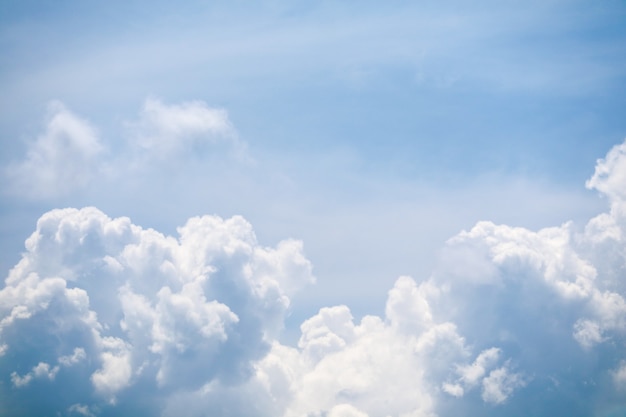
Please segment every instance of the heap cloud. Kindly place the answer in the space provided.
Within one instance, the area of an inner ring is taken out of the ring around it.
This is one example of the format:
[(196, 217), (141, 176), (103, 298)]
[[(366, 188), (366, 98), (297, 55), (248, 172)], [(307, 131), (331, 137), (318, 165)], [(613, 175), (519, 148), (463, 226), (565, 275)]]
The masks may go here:
[(535, 231), (483, 221), (450, 239), (443, 251), (438, 267), (429, 279), (419, 283), (408, 277), (399, 278), (389, 294), (384, 318), (367, 316), (356, 324), (346, 306), (325, 308), (301, 325), (302, 334), (297, 349), (275, 343), (271, 353), (258, 364), (256, 377), (274, 399), (279, 398), (285, 406), (284, 416), (333, 415), (406, 416), (457, 415), (524, 415), (557, 410), (572, 415), (608, 415), (625, 411), (626, 283), (621, 272), (626, 266), (624, 234), (626, 223), (626, 181), (626, 143), (613, 148), (605, 159), (598, 161), (595, 174), (586, 185), (609, 197), (610, 211), (594, 218), (580, 231), (571, 223)]
[(94, 126), (68, 109), (59, 101), (54, 101), (49, 104), (44, 130), (34, 141), (27, 143), (27, 152), (24, 158), (9, 165), (4, 172), (8, 187), (7, 192), (34, 200), (46, 200), (70, 195), (94, 183), (95, 179), (115, 181), (130, 175), (145, 174), (152, 166), (162, 170), (164, 164), (176, 165), (191, 157), (206, 158), (213, 154), (234, 156), (238, 160), (246, 160), (246, 146), (238, 138), (225, 110), (211, 107), (199, 100), (168, 105), (155, 98), (148, 98), (144, 102), (137, 119), (123, 124), (121, 136), (125, 139), (114, 158), (107, 150), (111, 145), (102, 139)]
[[(610, 208), (580, 228), (571, 223), (536, 231), (483, 221), (451, 238), (443, 249), (438, 266), (426, 281), (400, 276), (388, 294), (384, 315), (355, 319), (347, 305), (328, 306), (302, 323), (298, 346), (285, 345), (277, 339), (295, 293), (315, 280), (300, 241), (285, 240), (272, 247), (260, 246), (250, 225), (243, 218), (193, 217), (173, 237), (135, 225), (127, 217), (112, 219), (95, 208), (53, 210), (43, 215), (26, 243), (26, 252), (10, 272), (0, 293), (0, 399), (0, 412), (12, 415), (136, 415), (334, 417), (529, 415), (554, 412), (575, 416), (620, 414), (626, 410), (626, 282), (622, 276), (626, 263), (626, 143), (612, 148), (586, 185), (607, 197)], [(233, 131), (225, 114), (196, 101), (170, 107), (148, 99), (137, 122), (130, 123), (131, 160), (150, 164), (229, 137)], [(50, 124), (15, 174), (39, 184), (46, 168), (59, 173), (50, 180), (55, 183), (76, 173), (65, 172), (63, 144), (80, 163), (74, 168), (90, 173), (103, 148), (92, 126), (55, 104)]]
[[(58, 411), (70, 411), (87, 403), (92, 395), (100, 403), (117, 404), (126, 389), (152, 387), (161, 393), (198, 388), (215, 381), (228, 385), (238, 384), (253, 375), (253, 363), (265, 356), (281, 325), (294, 291), (313, 280), (310, 262), (303, 256), (301, 243), (293, 240), (281, 241), (276, 248), (261, 247), (257, 242), (251, 226), (241, 217), (225, 219), (209, 216), (192, 218), (180, 229), (178, 239), (133, 225), (128, 218), (111, 219), (95, 208), (54, 210), (41, 217), (36, 230), (26, 242), (27, 252), (10, 273), (0, 294), (0, 339), (2, 347), (1, 369), (11, 377), (3, 395), (16, 410), (23, 408), (22, 393), (37, 381), (40, 389), (43, 381), (69, 390), (68, 395), (57, 399)], [(84, 398), (81, 388), (71, 395), (71, 387), (91, 385), (91, 393)]]

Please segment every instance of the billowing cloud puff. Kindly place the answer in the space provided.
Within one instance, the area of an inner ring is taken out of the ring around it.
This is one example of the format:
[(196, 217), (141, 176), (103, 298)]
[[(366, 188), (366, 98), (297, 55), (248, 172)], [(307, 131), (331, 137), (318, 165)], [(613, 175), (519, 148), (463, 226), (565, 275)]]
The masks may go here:
[(3, 397), (18, 411), (24, 390), (32, 386), (36, 389), (65, 386), (69, 394), (51, 401), (58, 411), (95, 412), (90, 406), (122, 402), (129, 391), (151, 388), (162, 393), (198, 388), (212, 381), (227, 384), (237, 384), (253, 375), (253, 362), (265, 356), (289, 306), (292, 293), (313, 280), (310, 262), (303, 256), (301, 243), (293, 240), (283, 241), (275, 248), (260, 247), (250, 225), (241, 216), (229, 219), (207, 216), (190, 219), (175, 238), (133, 225), (128, 218), (111, 219), (95, 208), (53, 210), (40, 218), (36, 230), (26, 242), (26, 253), (10, 273), (0, 294), (0, 342), (3, 346), (2, 375), (6, 375)]
[(48, 115), (44, 132), (34, 141), (28, 144), (27, 153), (24, 160), (9, 166), (6, 173), (13, 185), (13, 192), (33, 198), (44, 198), (66, 194), (75, 189), (84, 187), (98, 171), (97, 166), (98, 161), (104, 150), (97, 133), (93, 126), (67, 109), (62, 103), (56, 101), (50, 103), (48, 107)]
[(284, 395), (285, 416), (328, 416), (348, 405), (344, 415), (393, 416), (453, 415), (532, 415), (550, 410), (571, 415), (612, 415), (626, 410), (623, 394), (626, 351), (626, 294), (623, 274), (626, 264), (623, 237), (625, 216), (621, 167), (626, 165), (625, 145), (619, 145), (599, 162), (595, 177), (588, 183), (611, 198), (611, 210), (592, 219), (582, 231), (570, 223), (537, 231), (482, 222), (450, 239), (443, 251), (437, 268), (429, 279), (419, 283), (408, 277), (401, 277), (390, 291), (384, 317), (367, 316), (356, 324), (346, 306), (324, 308), (301, 326), (302, 334), (297, 349), (274, 345), (272, 351), (258, 366), (257, 376), (274, 399)]
[[(295, 347), (281, 343), (277, 337), (295, 291), (312, 281), (311, 268), (299, 241), (285, 240), (273, 248), (259, 246), (250, 225), (239, 216), (227, 220), (209, 216), (191, 218), (175, 238), (133, 225), (128, 218), (110, 219), (95, 208), (55, 210), (42, 216), (20, 262), (11, 271), (0, 294), (0, 388), (10, 410), (22, 410), (32, 394), (42, 398), (37, 410), (72, 415), (110, 415), (131, 414), (184, 416), (387, 417), (566, 414), (571, 416), (620, 415), (626, 410), (626, 284), (623, 277), (626, 261), (623, 241), (626, 212), (619, 179), (626, 156), (619, 145), (601, 162), (589, 184), (610, 197), (610, 210), (591, 219), (583, 228), (569, 223), (536, 231), (483, 221), (451, 238), (443, 249), (438, 266), (426, 281), (400, 276), (388, 294), (384, 315), (355, 318), (347, 305), (325, 307), (301, 324), (301, 336)], [(52, 398), (47, 394), (54, 387), (68, 393)]]
[(605, 158), (597, 161), (594, 174), (591, 179), (587, 180), (586, 186), (592, 189), (596, 189), (605, 195), (609, 197), (612, 202), (622, 202), (626, 201), (626, 142), (615, 146), (607, 153)]
[[(500, 349), (492, 348), (474, 354), (453, 322), (436, 320), (429, 304), (442, 294), (429, 282), (417, 283), (409, 277), (401, 277), (389, 293), (385, 318), (366, 316), (357, 324), (346, 306), (323, 308), (319, 313), (302, 324), (302, 334), (297, 349), (274, 345), (271, 353), (258, 365), (257, 377), (275, 399), (285, 395), (288, 399), (280, 398), (286, 405), (285, 416), (365, 415), (370, 416), (437, 416), (438, 403), (444, 392), (461, 397), (465, 391), (481, 386), (484, 400), (489, 403), (502, 403), (516, 389), (524, 385), (522, 376), (510, 370), (507, 361), (501, 359)], [(284, 387), (278, 394), (275, 386)]]

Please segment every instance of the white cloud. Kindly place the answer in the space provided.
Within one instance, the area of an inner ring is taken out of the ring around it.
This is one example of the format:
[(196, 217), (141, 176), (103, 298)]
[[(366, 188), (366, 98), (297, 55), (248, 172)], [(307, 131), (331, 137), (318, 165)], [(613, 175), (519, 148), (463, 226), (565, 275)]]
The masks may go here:
[(305, 321), (301, 326), (302, 335), (297, 345), (302, 349), (307, 357), (314, 361), (318, 361), (328, 354), (340, 350), (355, 338), (355, 328), (352, 322), (353, 318), (349, 310), (346, 306), (330, 307), (322, 308), (317, 315)]
[(593, 321), (589, 320), (578, 320), (574, 325), (574, 331), (573, 335), (576, 340), (583, 348), (588, 349), (601, 342), (604, 340), (599, 324)]
[(207, 150), (223, 144), (237, 151), (243, 151), (243, 144), (239, 142), (234, 128), (225, 109), (212, 108), (202, 101), (193, 101), (170, 105), (166, 104), (155, 98), (149, 98), (144, 103), (138, 120), (128, 123), (130, 141), (135, 153), (133, 164), (147, 164), (161, 161), (177, 159), (183, 156), (196, 156), (205, 154)]
[(85, 359), (86, 357), (84, 349), (80, 348), (76, 348), (72, 355), (62, 356), (58, 360), (58, 365), (51, 367), (48, 363), (40, 362), (32, 368), (32, 370), (23, 376), (19, 376), (16, 371), (11, 373), (11, 381), (15, 387), (22, 387), (26, 386), (34, 379), (46, 378), (53, 381), (61, 367), (69, 367)]
[(480, 353), (474, 362), (470, 365), (459, 367), (458, 371), (461, 380), (466, 385), (471, 387), (477, 384), (484, 376), (488, 370), (496, 364), (500, 357), (500, 349), (496, 348), (490, 348)]
[(450, 395), (451, 395), (455, 397), (461, 397), (464, 395), (465, 391), (461, 385), (460, 384), (444, 383), (442, 386), (443, 391)]
[(333, 407), (330, 411), (326, 417), (368, 417), (367, 414), (360, 411), (356, 408), (349, 404), (341, 404)]
[(60, 365), (65, 366), (71, 366), (78, 363), (86, 358), (86, 354), (84, 348), (75, 348), (72, 355), (63, 356), (59, 357), (58, 361)]
[[(0, 294), (0, 339), (7, 353), (20, 358), (19, 367), (35, 359), (39, 364), (23, 376), (10, 368), (15, 364), (3, 361), (2, 370), (12, 374), (13, 385), (26, 386), (33, 378), (42, 378), (45, 365), (51, 380), (60, 371), (67, 377), (85, 378), (74, 383), (91, 385), (95, 394), (108, 404), (116, 404), (127, 389), (152, 383), (165, 390), (195, 389), (215, 380), (230, 384), (243, 382), (253, 373), (253, 363), (268, 352), (272, 336), (279, 330), (294, 292), (313, 281), (310, 262), (302, 255), (302, 244), (292, 240), (280, 242), (275, 248), (260, 246), (250, 225), (241, 217), (225, 219), (209, 216), (192, 218), (179, 231), (179, 238), (167, 237), (153, 230), (140, 228), (125, 218), (111, 219), (95, 208), (54, 210), (41, 217), (36, 230), (26, 242), (27, 251), (10, 273)], [(40, 344), (33, 358), (24, 342), (34, 330)], [(89, 404), (85, 396), (76, 396), (63, 409), (75, 404)], [(52, 352), (63, 352), (58, 357), (48, 358)], [(47, 365), (56, 359), (58, 366)]]
[(53, 381), (55, 377), (59, 370), (59, 367), (57, 366), (51, 368), (49, 364), (44, 362), (41, 362), (34, 366), (30, 372), (23, 376), (19, 376), (16, 372), (11, 372), (11, 381), (15, 387), (24, 387), (28, 385), (33, 379), (39, 379), (46, 378)]
[(72, 404), (67, 410), (70, 415), (75, 414), (76, 414), (87, 417), (95, 417), (95, 414), (91, 412), (89, 406), (80, 404), (76, 403), (78, 404)]
[(4, 170), (11, 191), (14, 195), (40, 200), (51, 199), (74, 194), (90, 185), (110, 186), (112, 181), (137, 181), (143, 179), (151, 168), (183, 169), (191, 159), (199, 161), (218, 161), (222, 159), (239, 162), (248, 160), (245, 143), (239, 139), (225, 109), (209, 107), (205, 102), (197, 100), (175, 104), (166, 104), (155, 98), (148, 98), (144, 103), (137, 119), (120, 126), (125, 143), (117, 146), (120, 150), (114, 155), (108, 155), (105, 151), (113, 138), (101, 139), (97, 129), (88, 121), (69, 110), (59, 101), (53, 101), (48, 106), (48, 114), (44, 130), (33, 142), (27, 144), (27, 152), (23, 160), (12, 163)]
[[(449, 365), (455, 361), (465, 359), (466, 351), (462, 338), (457, 334), (453, 325), (429, 320), (427, 325), (423, 325), (423, 317), (432, 317), (427, 304), (422, 298), (432, 290), (427, 282), (418, 286), (410, 277), (401, 277), (390, 292), (385, 319), (368, 315), (356, 324), (347, 306), (322, 308), (317, 315), (305, 321), (301, 326), (302, 334), (296, 349), (274, 343), (271, 353), (258, 364), (257, 378), (266, 388), (277, 403), (286, 405), (285, 416), (319, 415), (357, 415), (380, 416), (393, 415), (428, 416), (435, 415), (437, 383), (450, 372)], [(411, 299), (416, 301), (416, 309), (405, 308)], [(416, 322), (418, 327), (411, 327)]]
[[(276, 340), (295, 293), (313, 281), (312, 268), (299, 241), (285, 240), (272, 247), (260, 246), (250, 224), (239, 215), (226, 220), (215, 216), (192, 217), (172, 237), (135, 225), (127, 218), (111, 219), (95, 208), (54, 210), (42, 216), (26, 245), (26, 252), (10, 273), (0, 294), (0, 343), (5, 354), (20, 360), (1, 362), (0, 372), (11, 377), (12, 386), (24, 393), (38, 382), (52, 384), (61, 378), (83, 387), (57, 409), (96, 413), (97, 406), (122, 408), (133, 394), (148, 396), (156, 412), (174, 416), (184, 406), (190, 416), (207, 414), (298, 417), (303, 416), (402, 416), (471, 415), (479, 408), (484, 415), (504, 414), (511, 406), (525, 408), (529, 397), (543, 391), (555, 402), (590, 394), (569, 381), (575, 380), (616, 394), (624, 386), (623, 343), (626, 338), (626, 293), (621, 272), (626, 265), (622, 239), (626, 211), (609, 169), (601, 192), (612, 195), (611, 210), (595, 218), (580, 232), (572, 222), (535, 231), (484, 221), (448, 240), (433, 276), (421, 282), (402, 275), (389, 291), (383, 316), (368, 315), (357, 320), (347, 305), (325, 307), (301, 324), (301, 337), (294, 348)], [(588, 414), (595, 410), (595, 397), (583, 397)], [(27, 336), (37, 338), (38, 350), (26, 347)], [(626, 157), (620, 152), (614, 166)]]
[(420, 332), (431, 327), (433, 323), (433, 319), (428, 300), (428, 295), (435, 295), (439, 292), (436, 287), (428, 283), (417, 286), (414, 280), (409, 277), (400, 277), (390, 291), (388, 301), (386, 307), (386, 315), (393, 324), (409, 332)]
[(626, 390), (626, 361), (621, 361), (618, 368), (613, 372), (613, 379), (616, 386), (621, 390)]
[(524, 381), (520, 375), (515, 373), (510, 373), (509, 369), (505, 366), (491, 371), (487, 377), (483, 381), (483, 386), (482, 397), (485, 402), (489, 403), (500, 404), (506, 401), (508, 397), (512, 394), (514, 390), (525, 385)]
[[(543, 310), (548, 316), (542, 320), (556, 320), (561, 326), (574, 328), (576, 338), (582, 345), (589, 346), (594, 341), (600, 341), (602, 333), (607, 330), (624, 331), (626, 310), (623, 296), (606, 280), (611, 277), (598, 276), (597, 260), (591, 263), (592, 257), (602, 257), (597, 253), (590, 256), (585, 236), (577, 234), (570, 223), (560, 227), (543, 229), (538, 232), (485, 222), (480, 222), (470, 232), (463, 232), (450, 241), (450, 245), (462, 247), (468, 254), (468, 268), (475, 263), (471, 258), (473, 248), (496, 268), (495, 273), (488, 283), (464, 279), (456, 273), (464, 259), (456, 258), (457, 263), (452, 274), (448, 273), (444, 264), (437, 278), (451, 287), (463, 303), (472, 303), (472, 298), (462, 299), (461, 293), (489, 296), (481, 308), (485, 315), (483, 325), (494, 326), (488, 331), (493, 337), (502, 333), (509, 322), (519, 318), (523, 322), (531, 324), (523, 315), (529, 312), (536, 314)], [(511, 311), (506, 317), (487, 317), (489, 307), (494, 311)], [(468, 313), (463, 307), (454, 310), (457, 315)]]
[(100, 345), (101, 351), (98, 358), (102, 366), (94, 372), (90, 378), (96, 392), (104, 397), (114, 405), (116, 399), (115, 395), (121, 390), (129, 386), (131, 382), (132, 370), (130, 346), (120, 338), (110, 337), (99, 337), (97, 334), (95, 338)]
[(594, 174), (586, 183), (587, 188), (595, 189), (606, 195), (613, 201), (626, 201), (626, 189), (623, 184), (626, 184), (626, 142), (615, 146), (607, 153), (606, 157), (597, 161)]
[(71, 112), (61, 102), (55, 101), (49, 104), (45, 131), (33, 142), (28, 144), (27, 154), (24, 160), (9, 166), (6, 173), (13, 184), (13, 192), (32, 198), (48, 198), (68, 194), (86, 186), (98, 172), (98, 161), (104, 150), (97, 133), (95, 129), (90, 123)]
[[(257, 377), (279, 403), (286, 404), (285, 416), (322, 415), (346, 403), (371, 416), (437, 414), (438, 405), (458, 400), (461, 415), (472, 413), (461, 404), (479, 399), (493, 407), (504, 407), (518, 396), (524, 396), (525, 388), (568, 384), (571, 378), (590, 380), (611, 374), (617, 386), (621, 380), (622, 368), (613, 371), (601, 363), (594, 348), (603, 343), (604, 352), (623, 359), (623, 352), (608, 341), (623, 341), (626, 335), (624, 295), (620, 290), (620, 277), (605, 273), (603, 261), (612, 256), (611, 265), (623, 269), (626, 258), (599, 245), (594, 233), (605, 234), (606, 227), (592, 219), (595, 229), (581, 233), (570, 223), (537, 231), (483, 222), (451, 239), (442, 254), (440, 265), (430, 279), (419, 284), (409, 277), (400, 277), (390, 291), (384, 317), (367, 316), (357, 324), (346, 306), (322, 308), (319, 313), (302, 324), (302, 334), (297, 349), (276, 345), (258, 367)], [(623, 227), (621, 211), (612, 209), (605, 224), (607, 228)], [(440, 395), (448, 395), (457, 400), (448, 400)], [(585, 406), (594, 408), (592, 400)], [(471, 352), (478, 355), (471, 361)]]

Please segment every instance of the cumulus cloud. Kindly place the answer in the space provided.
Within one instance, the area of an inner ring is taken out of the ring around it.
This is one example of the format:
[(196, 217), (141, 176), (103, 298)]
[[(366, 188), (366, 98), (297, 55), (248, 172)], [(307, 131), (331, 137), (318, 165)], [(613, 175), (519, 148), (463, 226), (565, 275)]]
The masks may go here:
[[(227, 384), (237, 384), (252, 376), (254, 362), (264, 356), (288, 309), (293, 293), (313, 280), (310, 263), (302, 253), (302, 245), (294, 240), (283, 241), (275, 248), (259, 246), (250, 224), (240, 217), (225, 219), (208, 216), (193, 218), (180, 228), (178, 239), (132, 224), (128, 218), (111, 219), (95, 208), (54, 210), (41, 217), (36, 230), (27, 241), (24, 257), (11, 271), (0, 294), (0, 339), (5, 346), (5, 357), (20, 359), (1, 362), (2, 372), (10, 375), (14, 386), (24, 387), (36, 378), (52, 380), (62, 376), (76, 384), (91, 386), (91, 393), (104, 404), (120, 404), (124, 392), (137, 387), (154, 386), (165, 392), (197, 389), (212, 381)], [(72, 412), (80, 412), (90, 397), (76, 396), (57, 406), (63, 410), (78, 404)]]
[(86, 354), (84, 348), (75, 348), (73, 353), (70, 355), (60, 357), (58, 361), (60, 365), (67, 366), (71, 366), (78, 363), (86, 358)]
[(467, 386), (474, 386), (481, 380), (489, 369), (493, 367), (500, 357), (500, 349), (496, 348), (490, 348), (480, 353), (476, 359), (471, 365), (461, 366), (457, 369), (460, 376), (460, 380)]
[(258, 364), (256, 377), (276, 402), (285, 404), (284, 416), (362, 415), (367, 416), (436, 416), (442, 395), (461, 397), (476, 386), (481, 386), (483, 401), (494, 404), (502, 403), (524, 384), (520, 374), (510, 371), (507, 361), (501, 361), (501, 350), (493, 347), (480, 352), (473, 360), (472, 347), (468, 345), (454, 323), (437, 318), (431, 307), (443, 293), (430, 281), (419, 283), (409, 277), (400, 277), (389, 293), (385, 317), (366, 316), (356, 324), (347, 306), (327, 307), (301, 325), (302, 334), (297, 349), (275, 344), (270, 354)]
[(67, 410), (69, 415), (78, 415), (88, 417), (94, 417), (95, 415), (90, 410), (88, 406), (79, 404), (72, 404)]
[(616, 384), (621, 391), (626, 390), (626, 361), (621, 361), (618, 368), (613, 372), (613, 376), (615, 384)]
[(200, 100), (171, 104), (167, 104), (155, 98), (149, 98), (144, 103), (136, 120), (130, 121), (121, 126), (124, 143), (117, 146), (120, 150), (113, 156), (104, 151), (111, 143), (102, 139), (93, 125), (68, 109), (60, 101), (53, 101), (48, 106), (48, 114), (43, 132), (33, 141), (27, 145), (27, 152), (24, 158), (9, 165), (5, 172), (12, 194), (33, 199), (48, 199), (69, 195), (94, 184), (95, 179), (101, 184), (124, 177), (141, 175), (154, 166), (161, 168), (165, 165), (170, 168), (183, 166), (182, 161), (191, 158), (202, 161), (217, 155), (233, 160), (247, 160), (245, 142), (240, 141), (225, 109), (210, 107)]
[(5, 172), (13, 184), (13, 191), (18, 194), (27, 196), (31, 198), (46, 198), (66, 194), (86, 186), (98, 171), (98, 163), (104, 149), (96, 130), (90, 123), (79, 117), (69, 110), (60, 102), (55, 101), (48, 104), (48, 115), (43, 133), (34, 141), (28, 144), (27, 153), (23, 161), (10, 165)]
[[(280, 381), (293, 381), (282, 400), (287, 404), (284, 416), (321, 415), (365, 415), (374, 416), (397, 415), (428, 416), (434, 415), (434, 395), (436, 390), (430, 382), (441, 377), (439, 364), (464, 358), (463, 341), (450, 323), (437, 323), (423, 331), (407, 331), (391, 318), (382, 319), (375, 316), (366, 316), (357, 324), (346, 306), (323, 308), (317, 315), (301, 324), (302, 334), (297, 349), (275, 346), (270, 355), (259, 364), (258, 375), (265, 381), (276, 379)], [(401, 291), (412, 285), (415, 290), (417, 286), (414, 281), (405, 278), (395, 286)]]
[[(0, 373), (6, 381), (1, 387), (10, 407), (24, 406), (24, 395), (61, 383), (76, 388), (73, 394), (48, 402), (50, 410), (77, 415), (112, 415), (124, 411), (151, 415), (222, 416), (336, 416), (359, 417), (471, 415), (532, 415), (557, 407), (560, 413), (585, 417), (625, 408), (626, 285), (622, 273), (626, 265), (623, 237), (626, 211), (619, 178), (626, 156), (621, 145), (612, 150), (588, 183), (610, 198), (610, 209), (578, 229), (572, 222), (535, 231), (483, 221), (449, 239), (436, 269), (425, 281), (402, 275), (389, 291), (383, 316), (368, 315), (356, 320), (348, 305), (327, 306), (301, 324), (301, 334), (296, 347), (279, 342), (278, 335), (295, 293), (314, 279), (300, 241), (285, 240), (273, 247), (259, 246), (251, 225), (242, 218), (193, 217), (173, 237), (139, 227), (126, 218), (111, 219), (95, 208), (55, 210), (42, 215), (19, 263), (11, 270), (0, 293)], [(136, 406), (136, 398), (148, 399)]]
[(53, 381), (61, 367), (68, 367), (77, 363), (86, 358), (85, 352), (83, 348), (76, 348), (71, 355), (58, 357), (58, 364), (52, 367), (47, 363), (43, 362), (39, 362), (36, 366), (34, 366), (30, 372), (22, 376), (18, 375), (17, 372), (11, 372), (11, 381), (15, 387), (23, 387), (28, 385), (33, 379), (42, 378), (46, 378)]
[(623, 185), (626, 184), (626, 142), (615, 146), (608, 152), (605, 158), (598, 160), (595, 169), (593, 176), (586, 183), (587, 188), (596, 189), (608, 197), (614, 202), (621, 202), (626, 201), (626, 187)]
[(11, 372), (11, 380), (15, 387), (22, 387), (28, 385), (30, 381), (36, 378), (45, 378), (53, 380), (58, 372), (59, 368), (58, 366), (51, 368), (50, 365), (44, 362), (41, 362), (34, 366), (30, 372), (23, 376), (19, 376), (16, 372)]
[(501, 367), (490, 372), (488, 376), (483, 381), (483, 385), (482, 398), (485, 402), (499, 404), (505, 402), (515, 389), (520, 387), (525, 384), (519, 374), (511, 373), (510, 372), (507, 367)]
[(332, 408), (328, 414), (328, 417), (367, 417), (367, 414), (360, 411), (351, 405), (349, 404), (340, 404)]
[(155, 98), (149, 98), (144, 103), (137, 121), (129, 123), (130, 133), (132, 143), (139, 151), (158, 159), (169, 158), (173, 154), (177, 154), (187, 150), (200, 151), (208, 145), (214, 145), (220, 142), (234, 142), (236, 138), (235, 131), (228, 117), (226, 110), (217, 108), (211, 108), (201, 101), (192, 101), (179, 104), (168, 105)]
[(612, 408), (626, 406), (619, 392), (624, 385), (626, 318), (624, 282), (618, 271), (623, 271), (626, 264), (622, 235), (624, 226), (623, 182), (611, 176), (620, 174), (626, 157), (621, 144), (599, 163), (602, 182), (590, 181), (592, 185), (611, 199), (610, 211), (593, 218), (581, 232), (571, 223), (534, 231), (484, 221), (450, 239), (443, 250), (439, 265), (429, 280), (418, 282), (408, 277), (401, 277), (390, 291), (384, 317), (366, 316), (357, 324), (346, 306), (327, 307), (301, 325), (302, 334), (297, 349), (276, 345), (258, 366), (257, 377), (277, 399), (276, 387), (282, 387), (285, 416), (327, 415), (347, 404), (368, 416), (439, 415), (476, 415), (526, 414), (556, 406), (574, 415), (591, 415), (607, 406), (607, 397), (613, 398)]

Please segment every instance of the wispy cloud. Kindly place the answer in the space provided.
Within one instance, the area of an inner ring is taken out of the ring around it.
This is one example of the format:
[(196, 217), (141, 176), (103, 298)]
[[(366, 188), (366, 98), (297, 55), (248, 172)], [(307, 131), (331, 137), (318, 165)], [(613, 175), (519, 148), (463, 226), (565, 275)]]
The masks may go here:
[(12, 183), (12, 192), (32, 198), (48, 198), (60, 195), (66, 195), (72, 191), (85, 187), (98, 173), (98, 162), (104, 152), (104, 148), (95, 128), (88, 122), (71, 112), (61, 102), (52, 102), (49, 106), (47, 119), (44, 132), (28, 145), (28, 151), (23, 161), (12, 164), (4, 171)]

